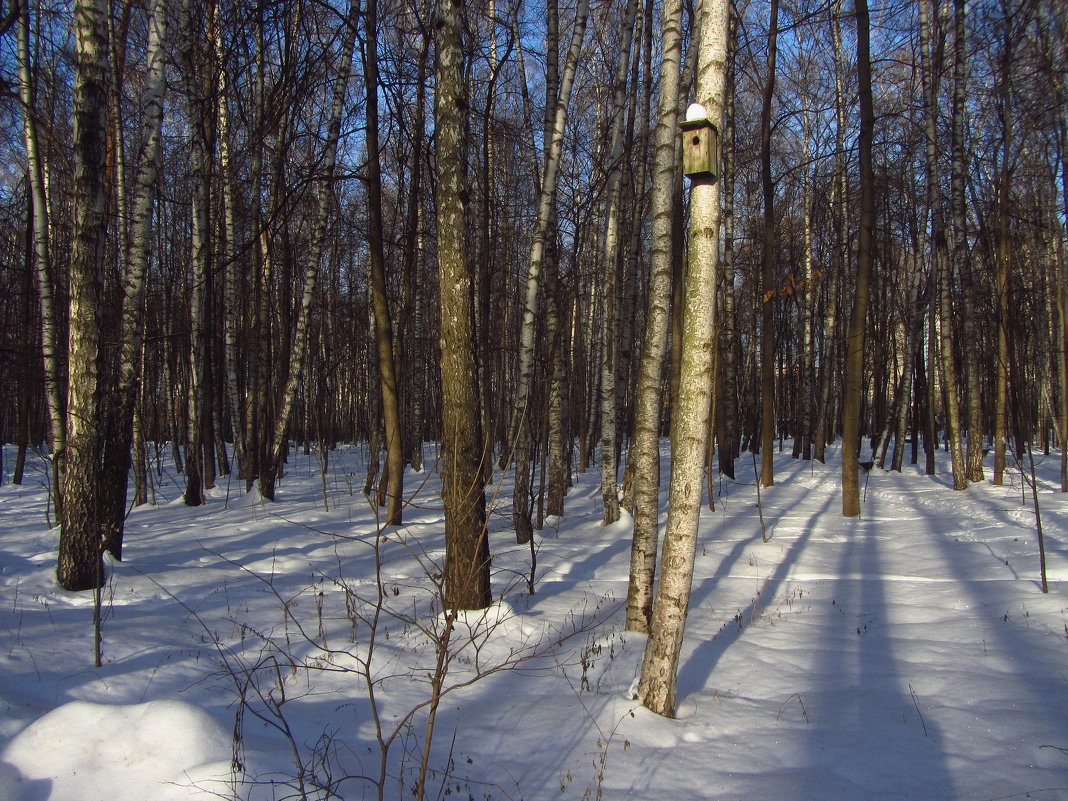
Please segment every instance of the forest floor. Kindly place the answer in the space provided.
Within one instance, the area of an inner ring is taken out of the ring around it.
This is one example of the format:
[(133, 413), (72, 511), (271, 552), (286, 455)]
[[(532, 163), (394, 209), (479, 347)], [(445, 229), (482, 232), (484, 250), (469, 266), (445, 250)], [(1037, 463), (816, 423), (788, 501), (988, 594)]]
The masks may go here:
[[(0, 801), (167, 801), (181, 799), (377, 798), (383, 743), (390, 735), (382, 798), (411, 798), (421, 772), (431, 799), (719, 799), (723, 801), (1068, 800), (1068, 499), (1056, 484), (1059, 454), (1036, 457), (1050, 592), (1041, 593), (1036, 519), (1028, 485), (1016, 470), (1001, 488), (986, 482), (954, 493), (945, 464), (934, 478), (908, 466), (902, 475), (875, 470), (862, 479), (863, 515), (841, 518), (837, 451), (827, 465), (791, 460), (787, 446), (776, 458), (776, 484), (757, 493), (747, 453), (738, 463), (739, 481), (716, 478), (714, 510), (704, 509), (680, 678), (678, 720), (659, 718), (629, 699), (646, 639), (624, 631), (631, 522), (601, 525), (599, 470), (576, 476), (564, 517), (550, 520), (536, 541), (535, 594), (527, 592), (531, 551), (513, 543), (508, 483), (488, 489), (495, 606), (457, 619), (449, 636), (447, 670), (437, 666), (445, 628), (435, 590), (443, 554), (443, 517), (431, 447), (427, 472), (407, 475), (405, 525), (381, 531), (362, 491), (367, 456), (356, 448), (333, 451), (324, 481), (316, 455), (295, 452), (272, 505), (223, 482), (198, 509), (182, 504), (180, 479), (165, 462), (156, 476), (155, 505), (133, 509), (128, 519), (123, 563), (113, 564), (102, 600), (102, 667), (94, 668), (93, 596), (59, 591), (53, 578), (58, 531), (49, 526), (46, 471), (38, 459), (21, 487), (9, 483), (14, 453), (7, 447), (0, 496)], [(432, 688), (443, 687), (425, 768), (421, 770)]]

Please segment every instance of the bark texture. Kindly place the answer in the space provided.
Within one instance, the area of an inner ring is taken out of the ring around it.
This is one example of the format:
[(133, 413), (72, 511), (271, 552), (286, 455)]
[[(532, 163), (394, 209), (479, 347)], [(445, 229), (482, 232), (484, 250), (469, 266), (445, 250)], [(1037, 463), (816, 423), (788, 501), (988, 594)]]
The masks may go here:
[(436, 190), (440, 306), (441, 318), (442, 479), (445, 508), (445, 605), (450, 609), (480, 609), (490, 604), (489, 569), (490, 565), (483, 484), (483, 442), (480, 429), (480, 406), (475, 355), (474, 308), (474, 275), (465, 257), (464, 182), (464, 115), (467, 107), (460, 42), (462, 0), (439, 0), (436, 23), (436, 93), (435, 100), (437, 185)]
[(842, 501), (842, 516), (859, 516), (861, 511), (859, 480), (859, 448), (860, 444), (865, 340), (874, 251), (875, 206), (872, 155), (874, 118), (871, 77), (869, 15), (866, 0), (856, 0), (857, 53), (860, 117), (858, 147), (861, 193), (855, 292), (847, 339), (846, 366), (843, 390)]
[(634, 522), (627, 604), (627, 630), (647, 633), (652, 612), (658, 531), (660, 473), (659, 440), (661, 408), (661, 383), (670, 321), (672, 260), (674, 248), (673, 226), (674, 198), (677, 169), (676, 146), (679, 109), (679, 80), (682, 51), (682, 17), (681, 0), (667, 0), (662, 10), (661, 23), (662, 59), (659, 78), (659, 104), (655, 140), (655, 160), (652, 189), (652, 236), (650, 274), (644, 345), (640, 361), (634, 425), (634, 438), (628, 458), (634, 465)]
[[(662, 573), (657, 592), (637, 692), (638, 699), (653, 712), (670, 717), (675, 715), (677, 670), (689, 602), (700, 512), (711, 400), (713, 358), (715, 347), (715, 292), (718, 257), (719, 183), (705, 179), (692, 183), (690, 221), (690, 253), (683, 316), (683, 341), (677, 402), (672, 422), (673, 457), (669, 495), (669, 509), (662, 558)], [(696, 95), (715, 124), (722, 124), (725, 95), (729, 3), (725, 0), (703, 0), (696, 8), (696, 25), (698, 29)]]
[(106, 227), (104, 170), (107, 148), (107, 56), (108, 4), (99, 0), (86, 0), (75, 4), (76, 71), (74, 100), (75, 228), (71, 262), (68, 341), (69, 379), (65, 454), (62, 473), (62, 509), (57, 578), (63, 589), (78, 591), (101, 587), (104, 581), (98, 501), (101, 446), (99, 428), (99, 387), (100, 307)]

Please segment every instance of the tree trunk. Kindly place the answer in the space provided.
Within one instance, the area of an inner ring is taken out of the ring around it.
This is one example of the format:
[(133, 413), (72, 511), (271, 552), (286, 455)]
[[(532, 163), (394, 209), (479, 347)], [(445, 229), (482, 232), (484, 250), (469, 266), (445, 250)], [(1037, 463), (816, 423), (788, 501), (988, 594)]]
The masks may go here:
[(617, 56), (611, 112), (611, 125), (604, 237), (602, 242), (601, 263), (603, 271), (600, 292), (603, 305), (601, 381), (600, 388), (602, 463), (601, 489), (604, 525), (618, 521), (620, 514), (618, 489), (617, 442), (617, 416), (618, 292), (618, 281), (621, 243), (622, 161), (624, 154), (624, 126), (627, 97), (627, 78), (634, 34), (633, 30), (638, 0), (628, 0), (623, 27), (623, 43)]
[[(318, 189), (318, 201), (311, 244), (304, 260), (304, 279), (302, 296), (294, 329), (292, 350), (281, 398), (281, 405), (274, 423), (266, 464), (261, 472), (261, 492), (265, 498), (273, 500), (275, 481), (280, 473), (285, 451), (289, 426), (306, 360), (311, 309), (316, 293), (334, 189), (334, 181), (342, 114), (355, 43), (356, 16), (358, 12), (358, 3), (354, 0), (350, 4), (336, 73), (321, 170), (321, 183)], [(400, 447), (398, 422), (396, 444), (398, 452)]]
[(445, 507), (445, 537), (444, 602), (449, 609), (480, 609), (491, 602), (489, 578), (490, 561), (482, 473), (484, 454), (481, 432), (473, 317), (473, 273), (465, 257), (464, 113), (467, 107), (460, 37), (463, 0), (440, 0), (437, 10), (436, 34), (435, 94), (438, 256), (441, 317), (442, 482)]
[[(385, 525), (398, 525), (402, 522), (404, 465), (403, 440), (397, 373), (393, 353), (393, 326), (386, 293), (379, 130), (378, 125), (378, 38), (377, 0), (367, 0), (365, 12), (364, 74), (366, 90), (366, 122), (367, 156), (366, 177), (368, 197), (368, 240), (371, 296), (375, 320), (375, 328), (386, 450)], [(335, 96), (335, 112), (332, 118), (330, 135), (335, 145), (338, 138), (345, 84), (348, 76), (347, 64), (351, 59), (351, 46), (346, 39), (346, 52)], [(350, 24), (355, 26), (359, 3), (353, 2), (350, 11)], [(326, 217), (323, 213), (324, 237)]]
[(207, 320), (208, 288), (212, 273), (211, 221), (211, 174), (214, 151), (213, 123), (215, 82), (211, 62), (198, 35), (192, 33), (192, 16), (183, 21), (186, 26), (185, 60), (192, 180), (192, 219), (190, 240), (192, 273), (189, 304), (189, 330), (187, 414), (187, 449), (185, 463), (186, 484), (183, 501), (190, 506), (204, 505), (204, 439), (207, 408), (207, 363), (208, 333)]
[(774, 484), (774, 440), (776, 427), (775, 400), (775, 327), (773, 299), (776, 293), (774, 278), (776, 255), (776, 244), (774, 198), (775, 189), (771, 169), (771, 114), (775, 88), (777, 51), (778, 0), (771, 0), (765, 81), (763, 89), (761, 121), (761, 180), (764, 210), (761, 279), (761, 352), (760, 375), (761, 415), (761, 485), (767, 487)]
[(925, 106), (927, 211), (931, 216), (931, 252), (933, 284), (936, 289), (937, 301), (934, 305), (938, 363), (940, 367), (944, 400), (946, 436), (951, 449), (954, 490), (964, 490), (968, 483), (960, 434), (960, 411), (952, 333), (949, 316), (952, 305), (952, 285), (937, 169), (937, 131), (938, 87), (943, 66), (944, 37), (939, 36), (936, 43), (932, 30), (930, 0), (921, 0), (919, 12), (922, 59), (921, 78), (923, 83)]
[(997, 352), (995, 386), (993, 484), (1003, 485), (1006, 462), (1006, 441), (1008, 433), (1008, 368), (1010, 357), (1008, 341), (1008, 327), (1010, 323), (1009, 274), (1011, 250), (1010, 233), (1010, 202), (1012, 173), (1010, 163), (1013, 134), (1013, 122), (1010, 108), (1011, 94), (1010, 73), (1013, 60), (1011, 31), (1008, 16), (1003, 20), (1004, 30), (996, 106), (1002, 127), (1001, 163), (998, 172), (998, 191), (997, 198), (998, 228), (996, 262), (997, 324)]
[[(665, 531), (662, 574), (657, 592), (636, 695), (644, 705), (659, 715), (674, 717), (676, 705), (676, 677), (691, 586), (700, 511), (708, 429), (707, 417), (711, 400), (713, 355), (715, 338), (715, 295), (718, 255), (719, 183), (700, 177), (691, 184), (689, 272), (684, 303), (683, 344), (678, 395), (672, 420), (673, 454), (667, 525)], [(696, 26), (698, 31), (696, 96), (713, 122), (722, 124), (725, 94), (729, 4), (726, 0), (700, 0), (696, 10)]]
[(152, 246), (152, 205), (158, 174), (165, 85), (163, 43), (166, 36), (166, 0), (156, 0), (149, 21), (149, 35), (146, 61), (148, 68), (144, 92), (145, 102), (140, 151), (131, 207), (122, 217), (129, 219), (129, 237), (125, 244), (121, 341), (118, 384), (112, 414), (115, 423), (105, 446), (102, 483), (102, 521), (106, 548), (117, 559), (121, 559), (127, 492), (133, 442), (135, 408), (139, 395), (142, 367), (145, 283)]
[(729, 64), (727, 82), (727, 102), (721, 160), (723, 208), (722, 215), (723, 245), (723, 268), (720, 275), (720, 290), (722, 313), (719, 342), (720, 353), (718, 363), (717, 380), (720, 396), (716, 406), (720, 425), (717, 434), (719, 449), (719, 468), (722, 475), (735, 479), (735, 461), (739, 454), (738, 383), (738, 361), (739, 346), (735, 307), (734, 178), (736, 160), (735, 147), (736, 54), (733, 31), (729, 36)]
[(966, 473), (968, 481), (979, 482), (983, 480), (983, 447), (981, 395), (979, 376), (978, 338), (975, 320), (977, 298), (968, 235), (968, 225), (965, 193), (968, 167), (966, 163), (964, 115), (967, 73), (966, 7), (965, 0), (954, 0), (954, 58), (952, 116), (952, 194), (953, 224), (950, 229), (953, 237), (952, 260), (960, 281), (962, 295), (958, 310), (962, 324), (961, 350), (963, 355), (968, 435)]
[(527, 543), (532, 536), (530, 489), (530, 455), (533, 423), (531, 407), (535, 356), (534, 351), (540, 293), (541, 274), (550, 222), (556, 199), (556, 188), (562, 150), (567, 110), (583, 39), (589, 10), (589, 0), (580, 0), (559, 94), (556, 100), (551, 138), (545, 151), (538, 208), (531, 248), (521, 326), (513, 431), (514, 442), (515, 484), (513, 503), (513, 522), (518, 543)]
[(82, 0), (75, 4), (75, 31), (76, 63), (74, 97), (74, 194), (75, 223), (70, 282), (70, 311), (68, 341), (69, 387), (67, 402), (66, 452), (62, 474), (62, 517), (57, 574), (58, 582), (65, 590), (79, 591), (101, 587), (104, 581), (98, 501), (101, 446), (98, 424), (100, 419), (98, 359), (100, 354), (100, 308), (106, 228), (105, 207), (105, 176), (107, 129), (107, 54), (108, 4), (102, 0)]
[(828, 281), (823, 320), (824, 341), (821, 366), (817, 419), (815, 428), (813, 458), (825, 464), (825, 446), (835, 437), (831, 422), (833, 418), (833, 388), (839, 373), (838, 320), (838, 296), (843, 280), (846, 262), (845, 255), (848, 239), (847, 155), (845, 146), (846, 114), (844, 91), (844, 60), (841, 31), (841, 0), (834, 0), (830, 30), (833, 46), (835, 69), (835, 170), (832, 188), (832, 217), (834, 228), (834, 246), (831, 259), (831, 273)]
[(57, 519), (62, 519), (62, 463), (65, 452), (66, 424), (66, 404), (64, 380), (65, 365), (60, 337), (61, 330), (55, 276), (49, 259), (50, 216), (38, 128), (35, 77), (37, 71), (31, 60), (29, 3), (22, 6), (18, 29), (19, 90), (23, 111), (23, 132), (27, 158), (28, 180), (33, 212), (32, 219), (34, 271), (39, 299), (41, 327), (42, 356), (49, 429), (49, 447), (52, 459), (52, 482)]
[(423, 470), (422, 450), (424, 434), (423, 405), (425, 386), (420, 381), (424, 371), (425, 356), (421, 352), (418, 335), (408, 339), (409, 332), (422, 332), (423, 302), (420, 289), (423, 283), (420, 279), (423, 259), (422, 215), (421, 208), (422, 198), (427, 68), (430, 49), (421, 23), (416, 78), (416, 98), (411, 108), (410, 131), (411, 144), (410, 175), (404, 222), (402, 299), (400, 320), (395, 332), (401, 377), (405, 384), (405, 396), (408, 402), (408, 420), (406, 438), (409, 460), (414, 471)]
[[(238, 380), (239, 367), (238, 326), (239, 281), (238, 262), (241, 257), (239, 252), (235, 217), (234, 176), (230, 147), (230, 117), (228, 108), (230, 88), (228, 77), (224, 69), (220, 75), (221, 84), (217, 105), (217, 115), (223, 222), (223, 254), (225, 261), (222, 273), (223, 278), (224, 334), (223, 365), (225, 377), (225, 403), (233, 440), (233, 460), (237, 464), (238, 478), (247, 478), (249, 470), (242, 401)], [(221, 52), (223, 43), (217, 38), (215, 44), (217, 57)]]
[(634, 522), (627, 604), (627, 630), (647, 633), (652, 613), (658, 532), (660, 472), (659, 443), (663, 367), (667, 349), (670, 319), (672, 266), (674, 248), (673, 221), (677, 167), (677, 132), (679, 101), (679, 81), (682, 52), (682, 0), (666, 0), (661, 12), (662, 55), (659, 76), (659, 103), (654, 137), (655, 157), (652, 191), (652, 240), (650, 252), (650, 273), (644, 342), (639, 367), (638, 388), (634, 414), (634, 436), (628, 460), (634, 464)]
[(864, 363), (865, 331), (874, 253), (875, 208), (872, 151), (874, 120), (869, 43), (869, 16), (866, 0), (856, 0), (857, 50), (860, 120), (858, 143), (861, 195), (855, 294), (847, 338), (846, 367), (843, 389), (842, 502), (842, 516), (859, 516), (861, 511), (859, 484), (859, 453)]

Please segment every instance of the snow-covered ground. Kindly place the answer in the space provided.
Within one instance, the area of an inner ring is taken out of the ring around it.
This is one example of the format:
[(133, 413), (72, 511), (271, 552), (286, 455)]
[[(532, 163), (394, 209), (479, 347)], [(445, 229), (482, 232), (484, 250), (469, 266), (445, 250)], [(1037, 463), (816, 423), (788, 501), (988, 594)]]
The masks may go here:
[[(836, 457), (826, 466), (776, 457), (776, 485), (761, 492), (769, 542), (763, 542), (752, 472), (739, 460), (739, 481), (717, 481), (715, 511), (705, 510), (679, 686), (680, 718), (660, 719), (629, 699), (645, 639), (622, 631), (629, 558), (629, 521), (600, 525), (598, 470), (577, 477), (564, 518), (550, 521), (538, 540), (536, 594), (525, 592), (531, 551), (511, 541), (507, 485), (500, 487), (490, 524), (497, 604), (484, 615), (467, 615), (453, 628), (447, 670), (434, 670), (443, 620), (433, 592), (443, 550), (442, 512), (434, 470), (405, 478), (411, 501), (404, 526), (377, 534), (374, 512), (360, 493), (366, 458), (353, 448), (334, 451), (324, 485), (315, 455), (294, 454), (274, 505), (220, 485), (201, 509), (182, 504), (179, 481), (164, 464), (154, 505), (133, 510), (128, 520), (124, 563), (114, 565), (103, 599), (102, 668), (93, 668), (93, 598), (56, 589), (53, 574), (57, 535), (46, 520), (46, 474), (37, 460), (22, 487), (9, 483), (14, 452), (7, 449), (0, 507), (0, 801), (138, 801), (228, 797), (278, 799), (306, 797), (375, 798), (382, 755), (374, 720), (389, 743), (384, 798), (411, 798), (420, 772), (434, 674), (444, 677), (427, 765), (427, 799), (706, 799), (750, 801), (849, 801), (877, 799), (1068, 799), (1068, 501), (1055, 484), (1058, 454), (1037, 459), (1051, 592), (1040, 593), (1036, 528), (1029, 494), (1016, 471), (1004, 488), (985, 483), (955, 494), (947, 476), (873, 471), (865, 480), (862, 518), (841, 518)], [(376, 545), (384, 595), (376, 624)], [(369, 652), (373, 694), (364, 681)]]

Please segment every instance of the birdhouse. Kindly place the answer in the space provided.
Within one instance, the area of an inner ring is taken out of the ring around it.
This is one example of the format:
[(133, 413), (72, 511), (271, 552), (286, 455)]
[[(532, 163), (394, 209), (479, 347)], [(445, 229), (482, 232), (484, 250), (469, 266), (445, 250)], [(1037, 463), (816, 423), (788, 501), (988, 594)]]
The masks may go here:
[(684, 174), (692, 179), (715, 181), (718, 175), (719, 147), (719, 133), (717, 128), (704, 114), (704, 109), (694, 104), (688, 111), (686, 120), (679, 125), (682, 131), (682, 149)]

